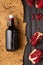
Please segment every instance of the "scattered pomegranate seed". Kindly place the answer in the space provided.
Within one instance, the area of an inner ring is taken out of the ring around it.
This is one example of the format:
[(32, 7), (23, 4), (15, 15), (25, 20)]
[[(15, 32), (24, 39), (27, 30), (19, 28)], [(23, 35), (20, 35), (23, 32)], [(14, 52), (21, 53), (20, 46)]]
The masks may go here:
[(41, 20), (39, 19), (43, 18), (43, 15), (39, 13), (39, 14), (36, 15), (36, 20)]
[(35, 18), (34, 14), (32, 14), (32, 20), (36, 19), (37, 20), (43, 19), (43, 15), (40, 13), (38, 13)]
[(35, 18), (34, 14), (32, 14), (32, 20), (36, 19)]

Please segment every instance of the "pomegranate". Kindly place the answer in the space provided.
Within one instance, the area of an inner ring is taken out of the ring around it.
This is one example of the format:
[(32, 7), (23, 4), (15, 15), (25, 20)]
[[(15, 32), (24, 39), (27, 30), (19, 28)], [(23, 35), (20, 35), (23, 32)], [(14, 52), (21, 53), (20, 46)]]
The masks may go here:
[(35, 1), (36, 0), (26, 0), (27, 4), (32, 7), (33, 4), (34, 6)]
[(30, 40), (32, 46), (35, 46), (41, 41), (43, 34), (39, 32), (37, 32), (33, 34)]
[(41, 59), (43, 56), (43, 52), (42, 51), (38, 49), (34, 49), (29, 55), (29, 60), (34, 64), (35, 64), (41, 61)]
[(36, 8), (39, 8), (37, 9), (42, 8), (43, 8), (43, 0), (36, 0), (35, 4)]

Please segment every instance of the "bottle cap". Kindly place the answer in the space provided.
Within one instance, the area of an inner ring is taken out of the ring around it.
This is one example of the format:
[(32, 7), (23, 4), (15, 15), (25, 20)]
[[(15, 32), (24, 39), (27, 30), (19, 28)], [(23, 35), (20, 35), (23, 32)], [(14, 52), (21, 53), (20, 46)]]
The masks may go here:
[(9, 15), (8, 18), (12, 19), (13, 17), (14, 19), (14, 15)]

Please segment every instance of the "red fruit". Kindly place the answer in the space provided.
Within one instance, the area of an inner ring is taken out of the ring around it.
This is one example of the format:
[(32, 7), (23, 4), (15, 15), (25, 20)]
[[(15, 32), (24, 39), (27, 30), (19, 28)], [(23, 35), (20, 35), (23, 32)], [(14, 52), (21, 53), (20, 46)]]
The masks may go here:
[(37, 20), (43, 19), (43, 15), (40, 13), (39, 12), (36, 16), (36, 18), (34, 14), (32, 14), (32, 20), (36, 19)]
[(43, 0), (36, 0), (35, 6), (37, 7), (35, 8), (43, 8)]
[(30, 41), (32, 46), (35, 46), (41, 41), (42, 37), (42, 33), (38, 32), (37, 32), (33, 34)]
[(43, 15), (39, 13), (39, 14), (36, 15), (36, 20), (41, 20), (39, 19), (43, 18)]
[(32, 7), (33, 4), (34, 6), (35, 1), (36, 0), (26, 0), (27, 4)]
[(35, 18), (34, 14), (32, 14), (32, 20), (36, 19)]
[(29, 54), (29, 60), (34, 64), (35, 64), (41, 61), (42, 55), (43, 57), (43, 52), (41, 50), (35, 49)]

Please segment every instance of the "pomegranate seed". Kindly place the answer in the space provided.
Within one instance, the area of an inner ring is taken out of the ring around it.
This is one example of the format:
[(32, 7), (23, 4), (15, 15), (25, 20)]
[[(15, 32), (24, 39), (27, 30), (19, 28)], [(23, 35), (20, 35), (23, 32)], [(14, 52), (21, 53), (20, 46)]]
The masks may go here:
[(32, 20), (36, 19), (37, 20), (43, 19), (43, 15), (40, 13), (38, 13), (35, 18), (34, 14), (32, 14)]
[(43, 15), (39, 13), (39, 14), (36, 15), (36, 20), (41, 20), (39, 19), (43, 18)]

